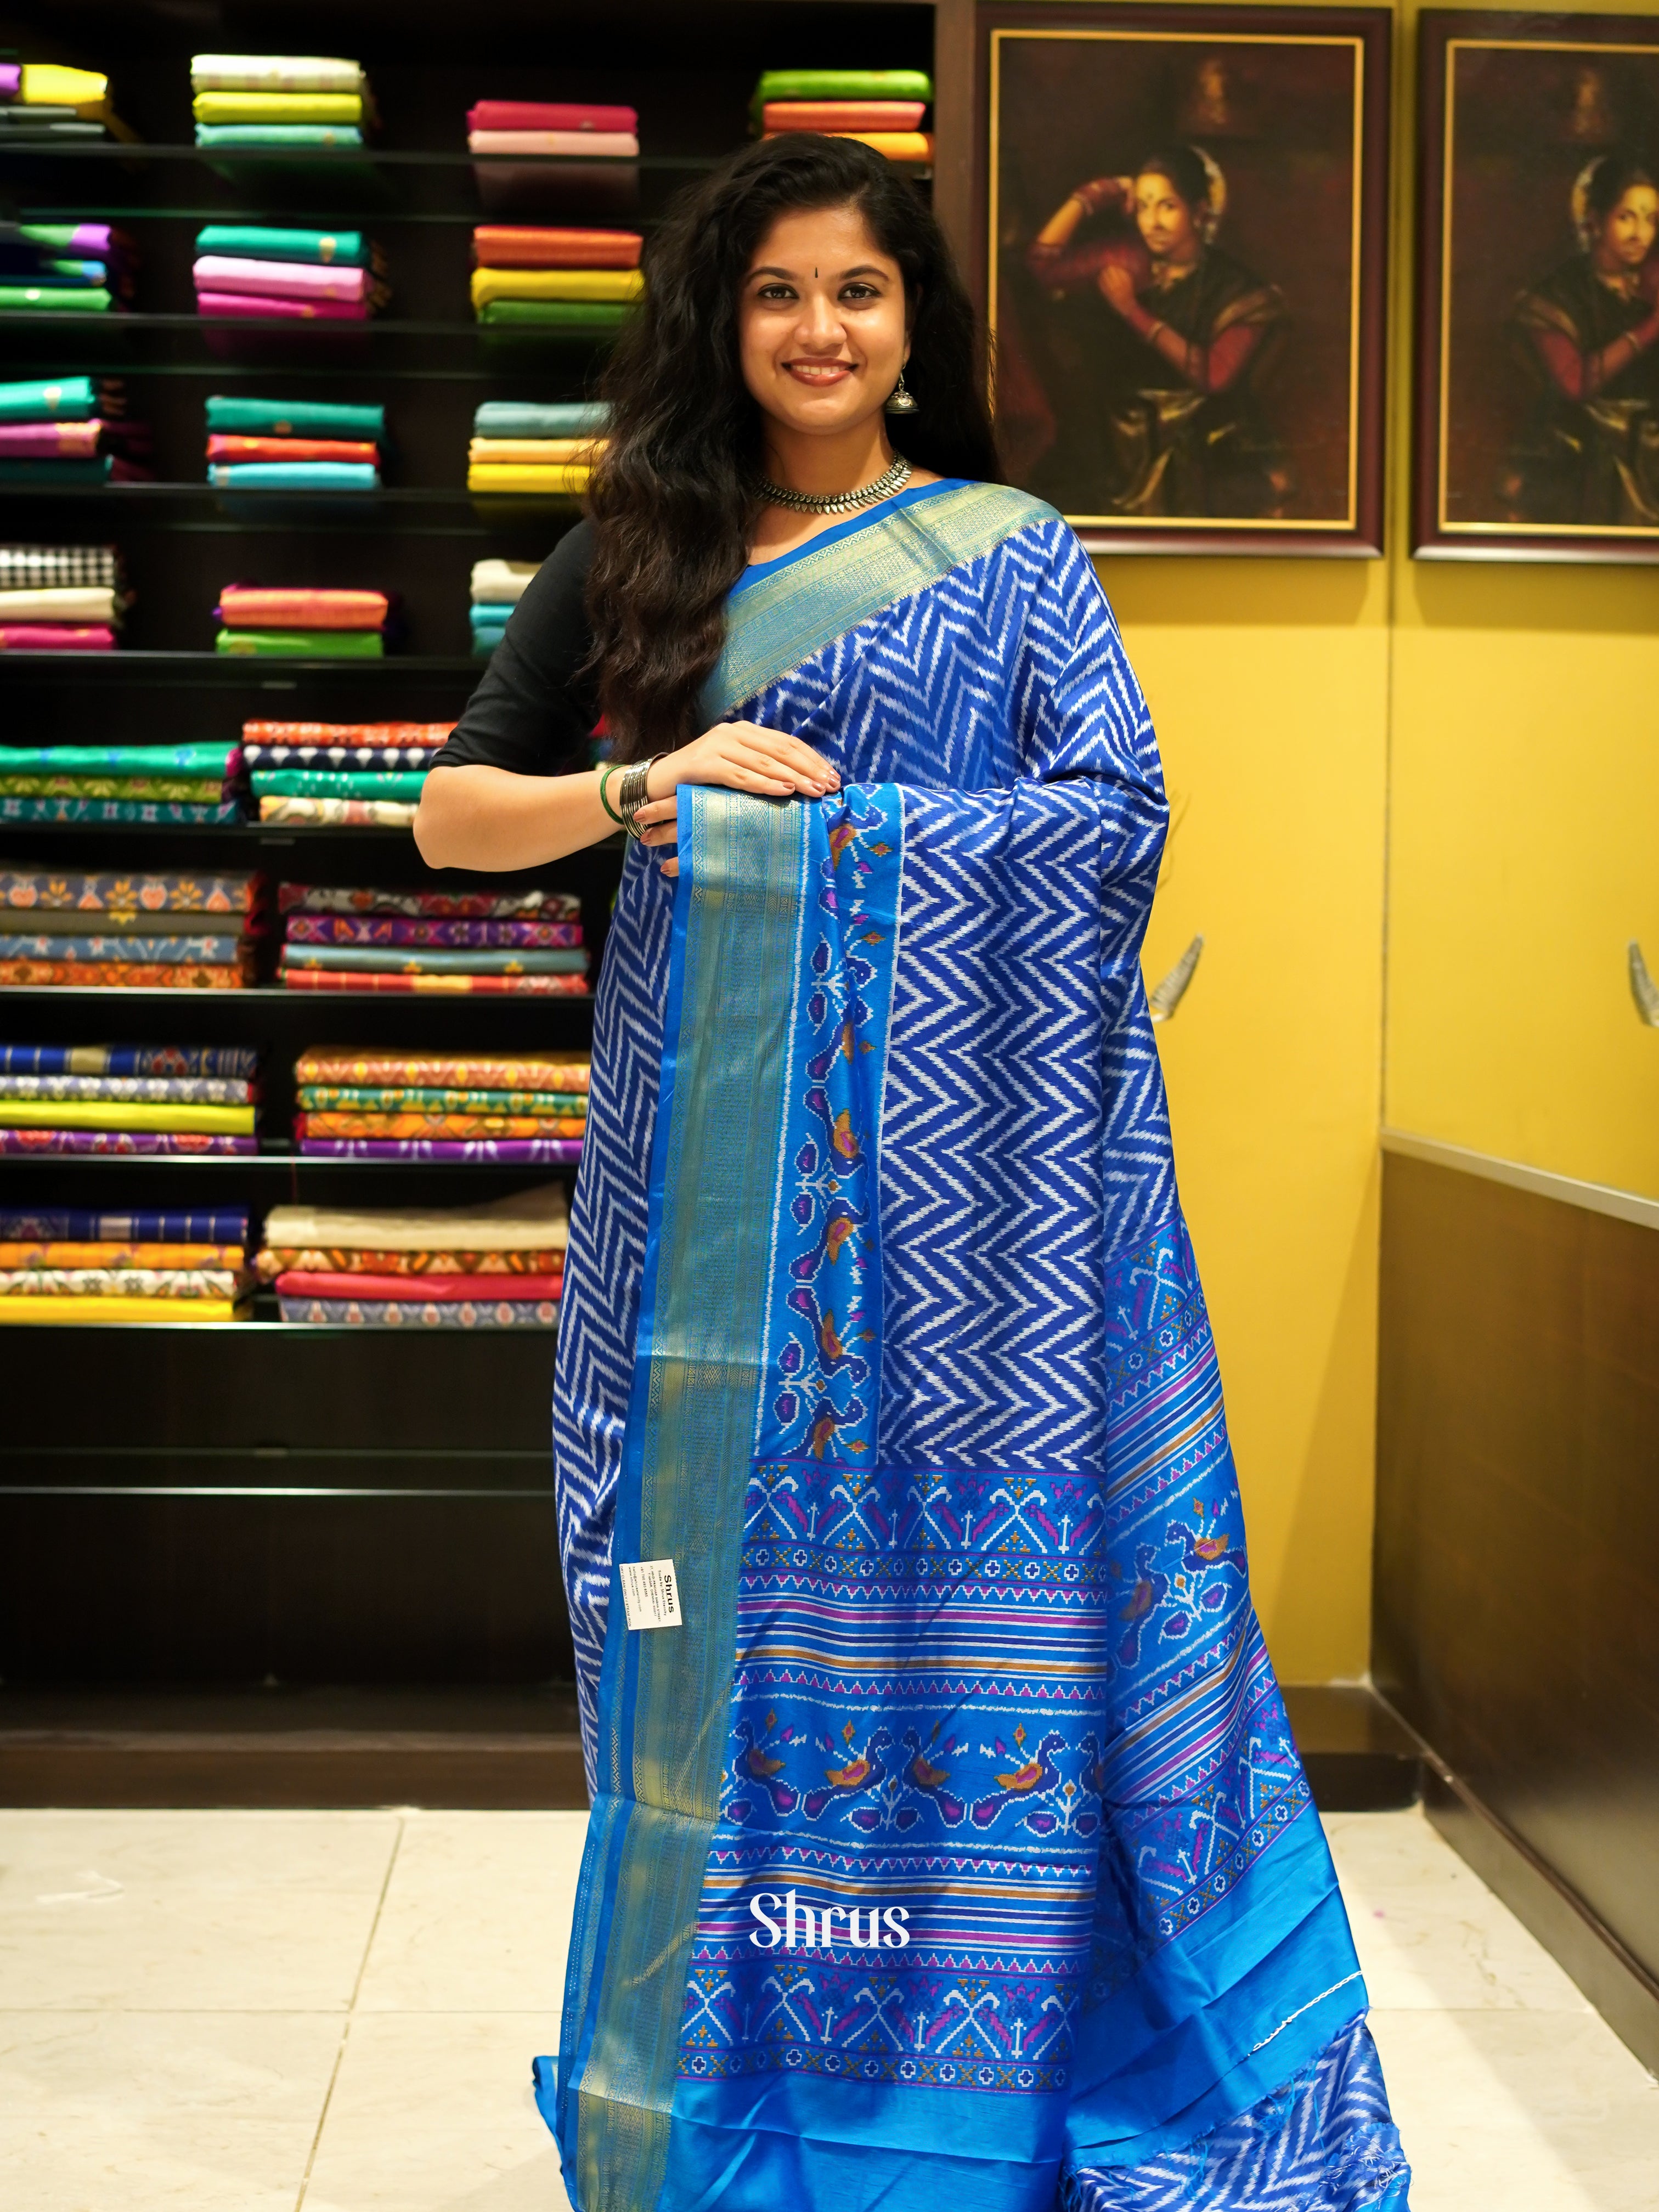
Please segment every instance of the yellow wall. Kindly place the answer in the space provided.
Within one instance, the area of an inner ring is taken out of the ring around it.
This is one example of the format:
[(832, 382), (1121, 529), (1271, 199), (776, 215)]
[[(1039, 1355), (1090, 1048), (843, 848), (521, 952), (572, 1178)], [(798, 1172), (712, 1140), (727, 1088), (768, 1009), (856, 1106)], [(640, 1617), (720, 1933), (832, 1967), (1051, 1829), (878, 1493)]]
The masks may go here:
[(1144, 962), (1153, 983), (1200, 929), (1207, 948), (1180, 1012), (1160, 1032), (1182, 1188), (1213, 1312), (1249, 1526), (1257, 1601), (1280, 1674), (1298, 1682), (1360, 1674), (1367, 1662), (1373, 1471), (1379, 1122), (1651, 1195), (1659, 1193), (1659, 1035), (1637, 1021), (1624, 969), (1626, 940), (1640, 937), (1659, 977), (1659, 569), (1413, 562), (1407, 551), (1416, 5), (1401, 7), (1396, 58), (1389, 555), (1385, 562), (1112, 559), (1101, 567), (1157, 719), (1177, 820)]

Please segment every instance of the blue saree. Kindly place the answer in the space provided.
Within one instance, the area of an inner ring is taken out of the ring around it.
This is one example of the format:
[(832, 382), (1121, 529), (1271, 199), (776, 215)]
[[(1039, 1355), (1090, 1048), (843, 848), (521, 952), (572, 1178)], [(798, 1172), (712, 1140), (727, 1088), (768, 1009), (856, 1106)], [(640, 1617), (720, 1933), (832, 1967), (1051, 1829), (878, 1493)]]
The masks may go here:
[[(845, 788), (818, 805), (682, 790), (678, 886), (631, 848), (601, 983), (587, 1144), (571, 1224), (554, 1419), (561, 1523), (592, 1799), (556, 2062), (538, 2061), (538, 2088), (578, 2212), (902, 2212), (949, 2198), (961, 2212), (1362, 2212), (1406, 2206), (1408, 2178), (1364, 2019), (1365, 1995), (1334, 1872), (1249, 1600), (1243, 1523), (1212, 1339), (1175, 1182), (1163, 1088), (1138, 963), (1167, 817), (1151, 720), (1090, 562), (1053, 510), (1005, 488), (948, 483), (914, 492), (744, 577), (706, 708), (793, 731), (837, 764)], [(653, 1561), (678, 1622), (629, 1627), (621, 1566)]]

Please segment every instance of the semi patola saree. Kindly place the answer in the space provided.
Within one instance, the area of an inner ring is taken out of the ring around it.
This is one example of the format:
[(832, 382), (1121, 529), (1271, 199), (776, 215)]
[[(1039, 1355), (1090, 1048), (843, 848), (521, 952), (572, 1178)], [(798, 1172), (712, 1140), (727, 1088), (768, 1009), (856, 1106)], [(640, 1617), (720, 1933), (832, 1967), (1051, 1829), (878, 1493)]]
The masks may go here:
[(816, 805), (681, 789), (678, 885), (631, 848), (600, 990), (586, 1146), (567, 1258), (555, 1420), (561, 1522), (592, 1796), (557, 2059), (537, 2062), (538, 2089), (579, 2212), (896, 2212), (949, 2203), (961, 2212), (1350, 2212), (1406, 2205), (1408, 2176), (1364, 2019), (1366, 1997), (1334, 1875), (1253, 1609), (1214, 1347), (1179, 1198), (1139, 957), (1167, 817), (1151, 720), (1089, 560), (1053, 511), (1006, 489), (950, 483), (915, 490), (744, 575), (706, 708), (792, 730), (836, 763), (845, 788)]

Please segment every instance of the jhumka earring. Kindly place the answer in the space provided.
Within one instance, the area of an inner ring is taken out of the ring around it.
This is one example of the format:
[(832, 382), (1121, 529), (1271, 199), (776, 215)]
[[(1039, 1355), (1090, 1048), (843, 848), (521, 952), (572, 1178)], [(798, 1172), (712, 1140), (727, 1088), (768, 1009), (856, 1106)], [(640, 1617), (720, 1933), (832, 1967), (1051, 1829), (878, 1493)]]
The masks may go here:
[(902, 368), (896, 384), (884, 404), (884, 411), (890, 415), (905, 415), (918, 411), (918, 401), (907, 389)]

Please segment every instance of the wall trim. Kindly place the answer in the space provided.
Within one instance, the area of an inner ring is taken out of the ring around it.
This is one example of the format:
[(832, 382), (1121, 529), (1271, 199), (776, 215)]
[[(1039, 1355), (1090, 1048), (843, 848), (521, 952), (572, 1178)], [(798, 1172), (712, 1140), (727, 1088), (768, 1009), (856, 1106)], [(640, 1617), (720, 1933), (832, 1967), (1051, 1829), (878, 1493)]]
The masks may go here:
[(1514, 1162), (1452, 1144), (1385, 1127), (1380, 1134), (1382, 1151), (1498, 1182), (1534, 1194), (1659, 1231), (1659, 1200)]

